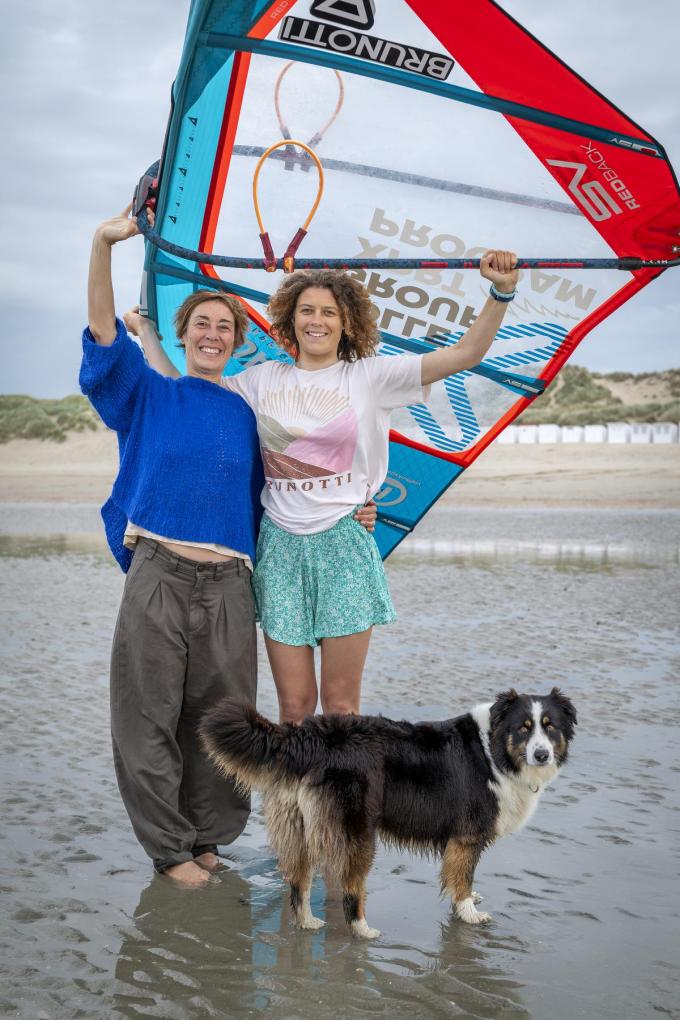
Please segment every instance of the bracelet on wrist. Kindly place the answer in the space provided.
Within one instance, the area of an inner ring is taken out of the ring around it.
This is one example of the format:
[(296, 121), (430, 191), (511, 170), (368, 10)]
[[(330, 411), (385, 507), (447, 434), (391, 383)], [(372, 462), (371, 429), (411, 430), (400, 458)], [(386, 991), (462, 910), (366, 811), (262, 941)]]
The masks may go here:
[(492, 282), (489, 291), (491, 297), (498, 302), (505, 303), (511, 302), (515, 297), (517, 293), (516, 288), (507, 293), (498, 291)]

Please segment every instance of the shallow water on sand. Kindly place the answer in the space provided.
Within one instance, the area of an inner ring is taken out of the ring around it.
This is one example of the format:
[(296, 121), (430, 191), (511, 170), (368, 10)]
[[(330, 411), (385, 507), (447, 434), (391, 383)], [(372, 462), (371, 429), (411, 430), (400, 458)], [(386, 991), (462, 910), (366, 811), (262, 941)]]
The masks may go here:
[[(127, 1017), (183, 1018), (268, 1016), (285, 1018), (448, 1017), (615, 1018), (680, 1017), (678, 869), (680, 810), (678, 755), (680, 644), (678, 637), (680, 514), (668, 512), (435, 510), (388, 565), (399, 622), (376, 631), (366, 671), (363, 708), (413, 720), (451, 716), (511, 685), (541, 693), (558, 683), (574, 700), (580, 717), (571, 759), (525, 830), (501, 841), (482, 857), (475, 883), (494, 922), (478, 929), (458, 923), (438, 894), (437, 863), (381, 849), (369, 879), (368, 920), (384, 933), (375, 943), (353, 942), (346, 933), (338, 893), (316, 881), (312, 906), (328, 925), (315, 935), (295, 931), (256, 806), (245, 835), (225, 851), (231, 869), (206, 890), (186, 893), (155, 877), (130, 831), (115, 785), (108, 735), (108, 652), (123, 580), (100, 540), (98, 514), (92, 507), (0, 506), (3, 638), (3, 778), (0, 867), (4, 920), (0, 946), (0, 1015), (35, 1019)], [(261, 658), (259, 706), (273, 715), (275, 702), (269, 670)]]

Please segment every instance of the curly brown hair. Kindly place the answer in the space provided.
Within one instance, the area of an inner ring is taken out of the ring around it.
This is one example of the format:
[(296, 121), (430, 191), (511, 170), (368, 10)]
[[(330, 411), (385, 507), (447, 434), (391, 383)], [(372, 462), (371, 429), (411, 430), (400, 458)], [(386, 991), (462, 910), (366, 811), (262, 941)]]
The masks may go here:
[(350, 362), (374, 355), (380, 339), (377, 323), (378, 314), (364, 286), (343, 271), (329, 270), (299, 270), (287, 276), (270, 299), (268, 309), (271, 320), (272, 334), (278, 343), (295, 359), (299, 353), (299, 347), (295, 336), (294, 319), (298, 299), (304, 290), (311, 287), (323, 288), (331, 291), (339, 308), (342, 322), (342, 334), (338, 349), (338, 360)]
[(177, 347), (185, 348), (182, 338), (186, 331), (192, 313), (199, 304), (208, 301), (219, 301), (231, 311), (234, 318), (234, 350), (243, 344), (249, 327), (248, 316), (241, 302), (235, 297), (221, 291), (204, 289), (190, 294), (177, 309), (174, 319), (175, 330), (178, 341)]

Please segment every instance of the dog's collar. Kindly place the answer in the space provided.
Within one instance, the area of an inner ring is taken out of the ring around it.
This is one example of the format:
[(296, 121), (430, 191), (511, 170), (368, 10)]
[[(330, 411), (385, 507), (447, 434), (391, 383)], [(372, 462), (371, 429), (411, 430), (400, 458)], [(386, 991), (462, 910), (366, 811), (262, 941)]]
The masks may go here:
[(539, 782), (532, 783), (525, 780), (522, 780), (517, 777), (517, 781), (522, 785), (529, 789), (532, 794), (538, 794), (542, 788), (542, 784)]

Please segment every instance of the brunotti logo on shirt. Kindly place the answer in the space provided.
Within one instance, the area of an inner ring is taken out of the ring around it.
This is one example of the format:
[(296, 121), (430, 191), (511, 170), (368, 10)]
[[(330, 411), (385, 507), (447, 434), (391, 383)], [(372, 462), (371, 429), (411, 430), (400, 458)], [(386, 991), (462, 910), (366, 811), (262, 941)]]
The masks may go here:
[(290, 16), (284, 19), (278, 37), (286, 41), (359, 58), (443, 81), (447, 79), (454, 65), (454, 61), (450, 56), (431, 52), (420, 48), (357, 32), (354, 27), (340, 28), (321, 22)]
[(352, 477), (351, 471), (330, 477), (299, 480), (266, 478), (266, 489), (280, 492), (308, 492), (316, 489), (322, 491), (333, 490), (346, 483), (351, 485)]

